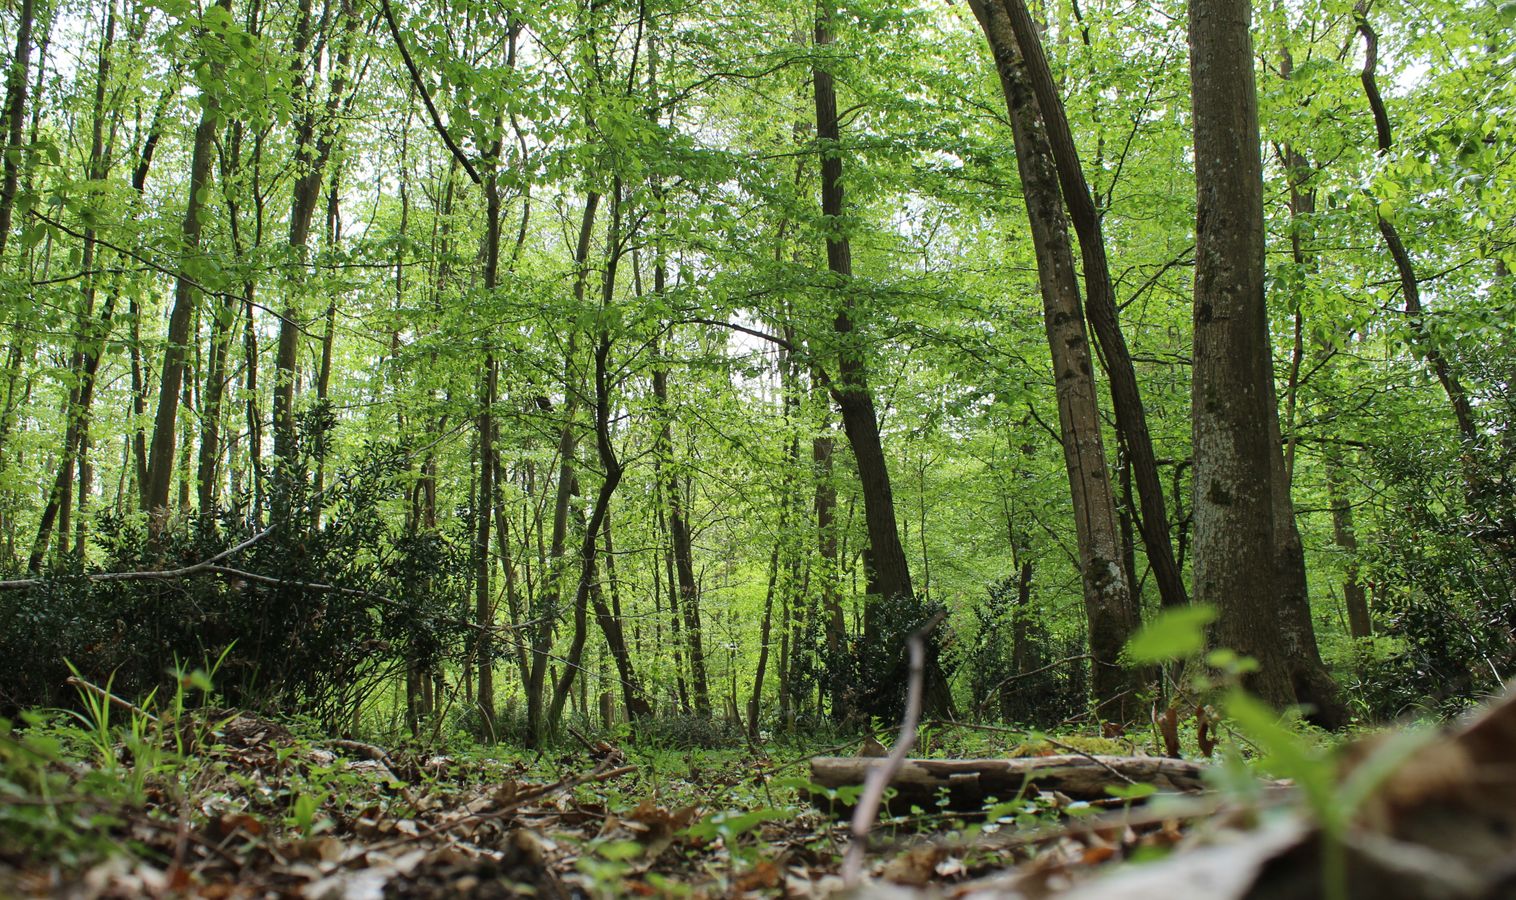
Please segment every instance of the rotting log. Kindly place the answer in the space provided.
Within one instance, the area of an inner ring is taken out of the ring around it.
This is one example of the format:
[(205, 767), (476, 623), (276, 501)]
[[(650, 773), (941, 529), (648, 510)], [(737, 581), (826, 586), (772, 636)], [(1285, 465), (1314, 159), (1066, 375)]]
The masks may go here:
[[(908, 759), (890, 785), (898, 792), (892, 805), (934, 808), (945, 791), (948, 810), (979, 811), (990, 797), (1006, 802), (1020, 794), (1055, 791), (1075, 800), (1094, 800), (1111, 797), (1110, 789), (1124, 789), (1136, 784), (1150, 784), (1160, 792), (1195, 792), (1203, 789), (1204, 765), (1181, 760), (1151, 757), (1067, 755), (1003, 759)], [(811, 760), (811, 781), (817, 788), (832, 789), (863, 785), (870, 770), (885, 764), (885, 759), (857, 757), (818, 757)], [(820, 808), (839, 815), (851, 806), (814, 790), (810, 800)]]

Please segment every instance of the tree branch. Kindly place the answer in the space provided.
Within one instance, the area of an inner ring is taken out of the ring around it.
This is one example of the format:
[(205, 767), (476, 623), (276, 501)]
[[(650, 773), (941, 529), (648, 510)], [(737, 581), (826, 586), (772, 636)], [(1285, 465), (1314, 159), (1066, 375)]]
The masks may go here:
[(400, 31), (389, 0), (380, 0), (382, 11), (390, 32), (412, 81), (422, 98), (435, 130), (450, 152), (476, 185), (483, 185), (483, 180), (470, 159), (456, 142), (442, 120), (429, 91), (422, 80), (420, 72), (408, 50)]

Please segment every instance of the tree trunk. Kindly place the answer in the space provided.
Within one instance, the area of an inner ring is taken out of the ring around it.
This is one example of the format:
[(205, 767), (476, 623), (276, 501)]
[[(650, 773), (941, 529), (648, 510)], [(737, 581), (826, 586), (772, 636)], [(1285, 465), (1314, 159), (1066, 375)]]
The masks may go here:
[(1264, 231), (1261, 160), (1248, 0), (1192, 0), (1189, 23), (1197, 190), (1197, 216), (1192, 413), (1194, 457), (1194, 578), (1196, 599), (1219, 610), (1211, 641), (1256, 659), (1260, 668), (1250, 679), (1250, 687), (1266, 701), (1282, 707), (1297, 701), (1293, 662), (1279, 622), (1297, 613), (1306, 581), (1284, 473), (1264, 292)]
[[(1376, 217), (1379, 230), (1397, 270), (1405, 305), (1405, 313), (1411, 327), (1413, 342), (1448, 397), (1460, 435), (1466, 445), (1466, 453), (1471, 453), (1482, 441), (1467, 390), (1426, 327), (1418, 280), (1411, 257), (1395, 225), (1376, 209)], [(1383, 157), (1390, 153), (1393, 146), (1393, 135), (1386, 108), (1377, 84), (1378, 35), (1367, 20), (1367, 4), (1360, 2), (1355, 8), (1358, 32), (1364, 39), (1366, 55), (1360, 78), (1375, 121), (1377, 147), (1376, 155)], [(1475, 475), (1467, 479), (1472, 489), (1479, 481)]]
[(1136, 710), (1133, 677), (1121, 666), (1120, 655), (1136, 624), (1137, 613), (1122, 561), (1118, 518), (1104, 451), (1091, 358), (1057, 172), (1043, 118), (1005, 9), (993, 2), (976, 1), (974, 8), (993, 50), (1013, 128), (1016, 153), (1037, 261), (1047, 335), (1054, 369), (1061, 434), (1074, 511), (1092, 663), (1094, 698), (1102, 716), (1124, 723)]
[(766, 592), (760, 628), (759, 655), (756, 668), (751, 696), (747, 704), (748, 736), (751, 741), (758, 740), (763, 687), (766, 676), (772, 627), (773, 603), (778, 574), (780, 549), (786, 524), (782, 512), (781, 519), (777, 532), (780, 536), (775, 542), (770, 558)]
[(1371, 637), (1373, 632), (1372, 619), (1365, 587), (1359, 576), (1358, 549), (1352, 504), (1344, 482), (1340, 463), (1334, 458), (1328, 458), (1325, 463), (1327, 488), (1332, 517), (1334, 540), (1344, 557), (1344, 573), (1343, 590), (1350, 635), (1354, 639)]
[(277, 343), (273, 411), (275, 467), (283, 467), (286, 478), (298, 475), (292, 471), (295, 435), (294, 404), (297, 359), (301, 329), (299, 297), (306, 275), (311, 228), (325, 181), (325, 170), (337, 138), (339, 113), (347, 86), (353, 42), (359, 22), (351, 0), (341, 0), (338, 17), (344, 30), (333, 65), (324, 108), (318, 108), (315, 101), (320, 71), (320, 51), (307, 60), (307, 52), (313, 43), (317, 23), (312, 11), (312, 0), (299, 0), (292, 54), (293, 94), (297, 107), (294, 154), (296, 173), (292, 189), (287, 242), (299, 275), (286, 282)]
[[(174, 468), (174, 447), (180, 394), (183, 387), (191, 325), (198, 300), (199, 287), (181, 268), (176, 283), (166, 346), (161, 370), (157, 413), (155, 417), (142, 507), (150, 515), (150, 528), (161, 529), (167, 516), (170, 490)], [(182, 239), (187, 259), (199, 252), (202, 227), (203, 199), (208, 191), (211, 177), (211, 161), (220, 112), (217, 90), (224, 64), (214, 60), (210, 63), (208, 84), (202, 87), (202, 113), (195, 134), (191, 159), (189, 190), (182, 227)], [(217, 7), (230, 12), (231, 0), (217, 0)]]
[[(580, 667), (587, 631), (587, 605), (596, 578), (598, 538), (612, 496), (623, 474), (623, 468), (615, 452), (610, 431), (611, 405), (611, 375), (609, 363), (611, 340), (608, 327), (601, 325), (594, 354), (595, 435), (597, 451), (604, 473), (581, 543), (581, 565), (575, 600), (575, 630), (561, 675), (555, 687), (547, 721), (556, 728)], [(621, 185), (618, 178), (612, 196), (606, 267), (604, 272), (601, 308), (603, 312), (613, 305), (618, 262), (622, 249), (620, 239), (621, 211)]]
[(839, 566), (836, 515), (837, 498), (833, 477), (833, 459), (835, 439), (831, 435), (831, 423), (823, 421), (822, 432), (812, 438), (812, 461), (815, 478), (813, 505), (817, 538), (817, 563), (815, 579), (818, 587), (820, 606), (824, 616), (825, 642), (832, 718), (837, 721), (845, 720), (851, 713), (852, 680), (849, 676), (846, 623), (842, 608), (838, 580)]
[[(677, 592), (671, 591), (670, 601), (676, 610), (676, 620), (684, 634), (690, 672), (690, 692), (695, 713), (706, 718), (712, 714), (699, 607), (699, 590), (694, 571), (692, 538), (681, 494), (679, 479), (672, 466), (673, 448), (672, 411), (669, 405), (666, 368), (660, 366), (653, 374), (653, 392), (661, 415), (660, 442), (666, 464), (663, 489), (668, 510), (668, 523)], [(660, 258), (654, 268), (654, 291), (661, 295), (665, 289), (665, 268)]]
[(1120, 324), (1106, 251), (1101, 214), (1094, 203), (1068, 123), (1066, 113), (1025, 0), (1003, 0), (1046, 128), (1066, 208), (1079, 240), (1086, 292), (1085, 313), (1093, 329), (1108, 375), (1117, 428), (1127, 452), (1140, 501), (1139, 528), (1163, 606), (1183, 605), (1188, 599), (1170, 538), (1164, 495), (1135, 370)]
[(602, 530), (605, 541), (605, 564), (612, 597), (611, 605), (607, 605), (602, 592), (597, 589), (591, 591), (591, 598), (599, 625), (616, 669), (628, 718), (634, 721), (651, 716), (652, 711), (641, 682), (637, 675), (626, 640), (614, 573), (614, 551), (611, 537), (610, 512), (608, 507), (604, 512)]
[[(896, 520), (890, 480), (862, 340), (854, 323), (851, 247), (843, 221), (845, 199), (840, 132), (834, 76), (822, 64), (813, 67), (818, 150), (821, 161), (821, 211), (828, 223), (826, 245), (828, 268), (839, 297), (832, 326), (838, 342), (837, 380), (830, 384), (830, 392), (839, 409), (858, 472), (869, 542), (869, 582), (877, 592), (865, 604), (864, 638), (866, 645), (886, 638), (878, 632), (876, 614), (879, 601), (910, 602), (916, 597)], [(940, 644), (935, 637), (929, 642), (925, 707), (929, 714), (947, 714), (952, 708), (950, 689), (937, 661)], [(867, 711), (890, 709), (902, 686), (880, 673), (874, 678), (882, 683), (861, 685)], [(818, 0), (814, 36), (817, 49), (831, 45), (832, 0)], [(894, 660), (901, 652), (898, 647), (877, 647), (876, 651)]]
[(6, 146), (3, 156), (3, 175), (0, 179), (0, 260), (3, 260), (12, 224), (22, 161), (25, 151), (23, 144), (32, 36), (35, 17), (35, 0), (21, 0), (14, 53), (8, 79), (4, 113)]
[[(71, 366), (75, 377), (65, 410), (65, 433), (58, 472), (42, 515), (28, 566), (32, 572), (40, 568), (55, 520), (58, 526), (60, 555), (66, 551), (70, 537), (70, 509), (77, 470), (78, 474), (79, 550), (82, 557), (85, 518), (83, 509), (89, 488), (85, 475), (89, 470), (87, 455), (90, 417), (95, 381), (108, 337), (118, 294), (111, 292), (97, 320), (95, 315), (97, 234), (93, 223), (85, 227), (80, 266), (85, 275)], [(114, 40), (116, 25), (115, 6), (111, 3), (98, 49), (91, 134), (91, 148), (85, 177), (100, 182), (108, 176), (108, 149), (105, 143), (106, 93), (110, 70), (110, 47)]]
[[(495, 623), (492, 588), (493, 560), (491, 556), (491, 534), (495, 496), (494, 404), (497, 392), (499, 370), (494, 348), (487, 340), (480, 383), (480, 408), (477, 421), (480, 473), (476, 509), (475, 563), (475, 614), (478, 627), (475, 656), (478, 667), (477, 682), (477, 698), (488, 742), (496, 739), (493, 651), (491, 636)], [(492, 295), (496, 287), (499, 267), (501, 200), (496, 166), (491, 165), (485, 180), (486, 208), (483, 281), (486, 296)]]
[[(538, 606), (532, 616), (537, 621), (532, 630), (532, 661), (527, 687), (528, 742), (537, 747), (545, 737), (548, 721), (544, 717), (548, 664), (561, 593), (571, 498), (575, 490), (574, 457), (577, 446), (574, 424), (578, 409), (579, 392), (573, 383), (572, 359), (577, 349), (577, 333), (571, 326), (564, 371), (565, 401), (558, 450), (559, 466), (548, 568), (544, 571)], [(591, 191), (586, 197), (575, 254), (577, 275), (574, 290), (576, 306), (582, 305), (588, 273), (587, 265), (600, 195)]]

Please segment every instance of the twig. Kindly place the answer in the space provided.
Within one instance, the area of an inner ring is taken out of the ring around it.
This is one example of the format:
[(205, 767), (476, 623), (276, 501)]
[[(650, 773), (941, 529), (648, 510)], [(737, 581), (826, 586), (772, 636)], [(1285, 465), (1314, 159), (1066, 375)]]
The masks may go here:
[(845, 857), (843, 869), (844, 884), (849, 888), (856, 887), (861, 876), (868, 835), (877, 815), (886, 789), (903, 765), (916, 740), (921, 713), (925, 666), (925, 639), (947, 615), (947, 610), (941, 610), (909, 636), (907, 642), (910, 659), (909, 677), (905, 713), (896, 742), (884, 765), (870, 769), (850, 824), (851, 838)]
[(1047, 664), (1031, 671), (1014, 674), (1010, 676), (988, 689), (988, 696), (975, 706), (975, 712), (982, 712), (989, 703), (996, 699), (995, 695), (1000, 689), (1014, 681), (1040, 674), (1054, 668), (1076, 661), (1092, 659), (1092, 655), (1087, 653), (1067, 657)]
[(103, 688), (76, 676), (71, 676), (64, 680), (66, 684), (85, 690), (108, 701), (112, 705), (120, 707), (144, 718), (155, 725), (159, 723), (158, 717)]
[(602, 782), (636, 770), (637, 766), (629, 765), (606, 769), (602, 764), (587, 774), (567, 777), (528, 793), (496, 808), (471, 814), (446, 823), (376, 845), (369, 849), (370, 853), (387, 851), (403, 845), (443, 834), (464, 824), (502, 818), (516, 811), (526, 804), (561, 791), (592, 782)]
[(1093, 755), (1044, 734), (1041, 738), (1053, 746), (1084, 758), (1090, 761), (1130, 785), (1137, 784), (1133, 779)]
[(200, 562), (174, 569), (164, 570), (95, 573), (76, 576), (63, 576), (57, 579), (39, 578), (16, 579), (0, 581), (0, 590), (19, 590), (40, 586), (52, 580), (67, 580), (75, 577), (92, 583), (141, 581), (174, 579), (192, 576), (204, 572), (220, 571), (219, 562), (253, 545), (274, 531), (271, 526), (240, 543)]

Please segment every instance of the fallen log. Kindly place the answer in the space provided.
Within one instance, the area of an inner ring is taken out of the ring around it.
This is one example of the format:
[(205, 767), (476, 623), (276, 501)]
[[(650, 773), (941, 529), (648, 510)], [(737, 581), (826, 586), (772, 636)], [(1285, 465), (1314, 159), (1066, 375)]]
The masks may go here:
[[(897, 794), (891, 803), (897, 808), (913, 805), (928, 809), (936, 809), (939, 797), (945, 790), (950, 810), (979, 811), (991, 797), (1006, 802), (1021, 793), (1059, 792), (1074, 800), (1094, 800), (1111, 797), (1111, 789), (1124, 789), (1136, 784), (1150, 784), (1161, 792), (1189, 792), (1202, 790), (1205, 766), (1188, 761), (1151, 757), (1068, 755), (1006, 759), (908, 759), (891, 783)], [(885, 765), (884, 759), (860, 757), (816, 757), (811, 762), (811, 781), (817, 788), (832, 789), (862, 785), (871, 769)], [(811, 801), (819, 807), (837, 814), (851, 805), (822, 792), (812, 791)]]

